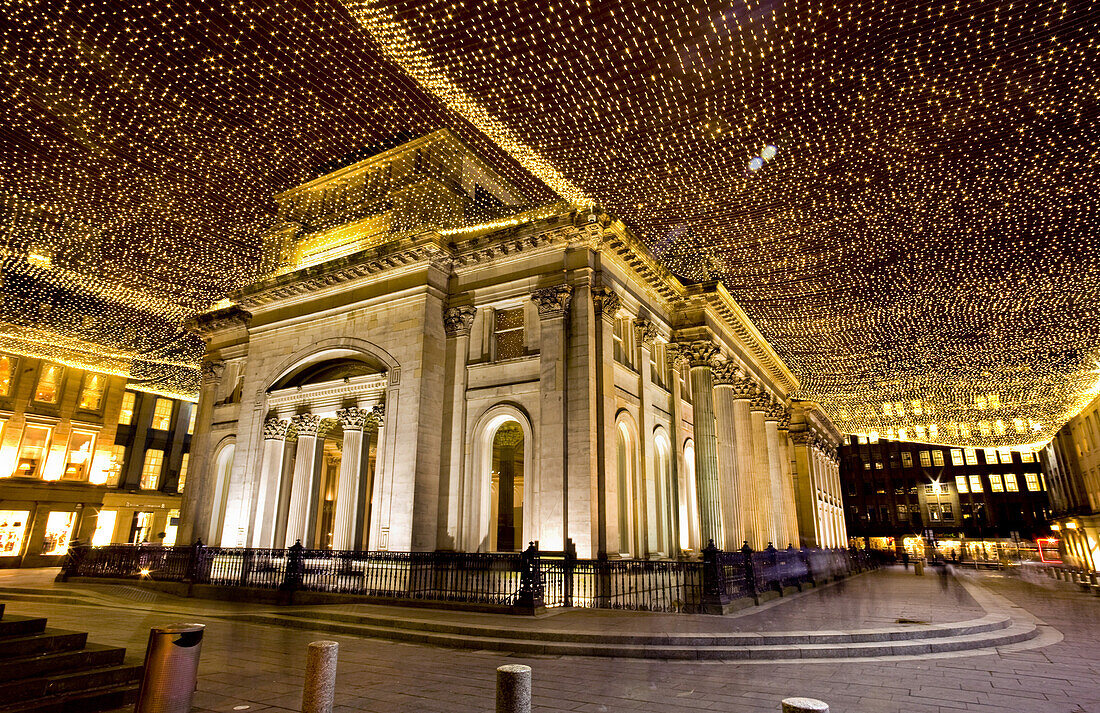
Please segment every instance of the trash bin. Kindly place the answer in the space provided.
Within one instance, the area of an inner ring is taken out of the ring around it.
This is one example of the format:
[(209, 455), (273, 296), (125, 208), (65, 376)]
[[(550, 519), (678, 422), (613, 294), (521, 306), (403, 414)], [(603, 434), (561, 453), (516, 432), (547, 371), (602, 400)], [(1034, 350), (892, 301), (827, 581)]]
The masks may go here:
[(925, 564), (923, 559), (918, 558), (914, 562), (914, 568), (915, 574), (919, 576), (923, 576)]
[(151, 629), (145, 658), (143, 679), (134, 713), (189, 713), (197, 679), (197, 670), (205, 625), (196, 623), (178, 623)]

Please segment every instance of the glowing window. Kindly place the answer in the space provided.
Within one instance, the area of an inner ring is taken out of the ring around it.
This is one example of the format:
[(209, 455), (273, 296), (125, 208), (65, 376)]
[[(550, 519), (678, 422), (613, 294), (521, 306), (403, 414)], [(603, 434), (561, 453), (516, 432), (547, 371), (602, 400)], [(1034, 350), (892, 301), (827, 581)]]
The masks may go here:
[(509, 359), (524, 356), (524, 308), (519, 308), (499, 310), (494, 310), (494, 357), (498, 360)]
[(171, 422), (173, 403), (171, 399), (163, 398), (157, 398), (155, 402), (151, 428), (161, 430), (168, 430)]
[(165, 536), (162, 543), (165, 546), (174, 546), (176, 543), (180, 514), (179, 509), (169, 510), (167, 517), (167, 521), (165, 529)]
[(24, 430), (19, 452), (16, 470), (16, 475), (31, 477), (39, 475), (46, 457), (51, 431), (50, 427), (31, 425), (27, 425)]
[(157, 489), (160, 477), (163, 461), (164, 451), (156, 449), (150, 449), (146, 451), (141, 476), (141, 488), (147, 490), (153, 490)]
[(42, 551), (42, 555), (63, 555), (67, 553), (76, 513), (71, 511), (53, 511), (48, 515)]
[(86, 480), (94, 451), (95, 433), (75, 430), (70, 434), (65, 469), (63, 477), (68, 480)]
[(0, 397), (10, 396), (14, 369), (17, 359), (4, 355), (0, 355)]
[(0, 556), (17, 556), (21, 554), (24, 537), (27, 527), (30, 511), (20, 510), (0, 510)]
[(119, 418), (119, 425), (132, 425), (133, 414), (135, 403), (135, 394), (131, 391), (126, 391), (123, 396)]
[(938, 467), (942, 467), (945, 463), (943, 453), (941, 450), (933, 450), (932, 453), (933, 464)]
[(964, 466), (964, 455), (962, 449), (952, 449), (951, 453), (952, 461), (953, 466)]
[(967, 480), (965, 476), (955, 476), (956, 489), (960, 493), (968, 493), (969, 491), (967, 483)]
[(193, 434), (195, 426), (197, 414), (197, 404), (192, 403), (190, 407), (190, 413), (187, 431), (188, 434)]
[(975, 493), (982, 493), (983, 489), (980, 476), (978, 475), (970, 475), (969, 478), (970, 492)]
[(181, 464), (177, 488), (177, 492), (181, 493), (184, 491), (189, 463), (189, 454), (183, 454)]
[(38, 402), (50, 404), (56, 404), (58, 401), (63, 373), (63, 368), (56, 365), (43, 363), (40, 372), (34, 395), (34, 400)]
[(1000, 448), (998, 452), (1000, 463), (1005, 464), (1012, 464), (1013, 461), (1011, 449), (1009, 448)]
[(116, 486), (119, 482), (125, 459), (126, 446), (122, 444), (116, 444), (111, 447), (110, 465), (106, 470), (106, 478), (105, 483), (109, 486)]
[(998, 464), (997, 453), (996, 449), (988, 448), (983, 451), (986, 464)]
[(101, 510), (97, 517), (96, 528), (92, 540), (92, 545), (98, 547), (111, 544), (118, 512), (114, 510)]
[(919, 452), (920, 459), (920, 463), (921, 467), (931, 467), (931, 459), (930, 452), (926, 450)]
[(966, 465), (977, 465), (978, 461), (975, 449), (964, 449)]
[(913, 466), (912, 453), (904, 450), (901, 454), (901, 460), (902, 466), (908, 468)]
[(1035, 462), (1035, 454), (1031, 451), (1021, 451), (1021, 459), (1022, 463), (1031, 463)]
[(105, 387), (106, 377), (99, 374), (89, 373), (84, 376), (84, 381), (78, 403), (78, 408), (91, 411), (98, 411), (101, 405)]
[(989, 478), (991, 485), (991, 492), (1003, 492), (1004, 488), (1002, 479), (1001, 475), (997, 474), (990, 474)]
[(1006, 492), (1018, 492), (1018, 487), (1016, 475), (1011, 473), (1007, 473), (1003, 475)]
[(1028, 491), (1037, 492), (1040, 490), (1039, 480), (1037, 474), (1027, 473), (1025, 476), (1025, 483)]

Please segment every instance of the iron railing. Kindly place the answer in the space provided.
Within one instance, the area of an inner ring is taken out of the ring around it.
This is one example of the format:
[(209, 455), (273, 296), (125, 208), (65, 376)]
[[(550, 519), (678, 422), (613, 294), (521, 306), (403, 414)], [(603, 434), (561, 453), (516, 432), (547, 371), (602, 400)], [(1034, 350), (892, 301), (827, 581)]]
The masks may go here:
[(523, 552), (491, 554), (477, 553), (306, 550), (299, 544), (287, 549), (208, 547), (199, 542), (192, 546), (116, 545), (72, 548), (61, 577), (128, 578), (274, 590), (340, 593), (382, 599), (439, 601), (529, 607), (578, 607), (673, 612), (713, 611), (736, 599), (758, 599), (766, 592), (847, 574), (875, 566), (874, 560), (864, 551), (805, 549), (751, 551), (747, 546), (738, 552), (724, 552), (708, 545), (701, 560), (577, 559), (570, 542), (564, 552), (540, 552), (536, 542)]

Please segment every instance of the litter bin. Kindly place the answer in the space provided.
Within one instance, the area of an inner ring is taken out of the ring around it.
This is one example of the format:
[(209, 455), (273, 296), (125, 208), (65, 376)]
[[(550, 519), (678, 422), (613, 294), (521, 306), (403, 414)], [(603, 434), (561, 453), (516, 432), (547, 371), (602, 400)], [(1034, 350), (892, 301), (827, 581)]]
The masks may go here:
[(923, 576), (925, 564), (923, 559), (919, 558), (914, 561), (914, 568), (915, 574), (919, 576)]
[(197, 670), (205, 625), (196, 623), (178, 623), (151, 629), (145, 658), (143, 679), (134, 713), (189, 713), (197, 679)]

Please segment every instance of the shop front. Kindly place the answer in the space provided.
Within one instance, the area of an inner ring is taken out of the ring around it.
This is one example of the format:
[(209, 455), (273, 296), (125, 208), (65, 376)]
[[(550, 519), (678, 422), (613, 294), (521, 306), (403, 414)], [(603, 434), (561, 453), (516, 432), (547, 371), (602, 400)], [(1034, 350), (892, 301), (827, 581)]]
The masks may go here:
[(35, 567), (58, 566), (73, 542), (90, 542), (95, 526), (94, 516), (103, 500), (105, 487), (85, 483), (45, 482), (36, 480), (11, 478), (0, 481), (0, 567)]

